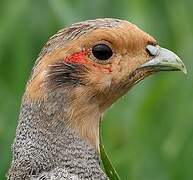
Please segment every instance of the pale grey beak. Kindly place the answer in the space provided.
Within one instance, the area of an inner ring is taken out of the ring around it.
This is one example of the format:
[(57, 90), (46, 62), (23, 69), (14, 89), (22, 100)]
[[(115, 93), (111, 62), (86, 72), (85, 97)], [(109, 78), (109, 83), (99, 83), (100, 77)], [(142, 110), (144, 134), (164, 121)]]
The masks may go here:
[(169, 50), (164, 48), (162, 48), (159, 46), (147, 45), (147, 49), (152, 56), (152, 59), (151, 59), (144, 64), (140, 66), (140, 68), (144, 68), (148, 67), (151, 68), (156, 71), (175, 71), (180, 70), (186, 74), (187, 72), (187, 70), (183, 62), (182, 61), (176, 54)]

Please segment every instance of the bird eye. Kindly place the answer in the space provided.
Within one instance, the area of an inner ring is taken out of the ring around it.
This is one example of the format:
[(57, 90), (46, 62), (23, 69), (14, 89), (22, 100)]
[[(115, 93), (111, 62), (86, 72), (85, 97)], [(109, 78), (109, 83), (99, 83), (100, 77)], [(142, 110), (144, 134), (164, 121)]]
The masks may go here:
[(99, 60), (108, 60), (113, 54), (112, 50), (108, 45), (104, 44), (98, 44), (94, 46), (93, 45), (92, 52), (92, 53), (96, 59), (97, 58)]

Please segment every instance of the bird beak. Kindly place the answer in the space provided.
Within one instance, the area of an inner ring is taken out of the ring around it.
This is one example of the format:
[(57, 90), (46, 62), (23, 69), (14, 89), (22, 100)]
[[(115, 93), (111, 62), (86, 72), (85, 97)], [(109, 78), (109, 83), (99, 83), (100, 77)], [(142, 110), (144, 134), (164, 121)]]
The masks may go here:
[(176, 54), (169, 50), (164, 48), (162, 48), (159, 46), (147, 45), (146, 47), (149, 52), (152, 56), (153, 58), (148, 61), (144, 64), (143, 64), (138, 68), (150, 68), (156, 71), (176, 71), (180, 70), (184, 73), (186, 74), (187, 72), (187, 70), (183, 62), (182, 61)]

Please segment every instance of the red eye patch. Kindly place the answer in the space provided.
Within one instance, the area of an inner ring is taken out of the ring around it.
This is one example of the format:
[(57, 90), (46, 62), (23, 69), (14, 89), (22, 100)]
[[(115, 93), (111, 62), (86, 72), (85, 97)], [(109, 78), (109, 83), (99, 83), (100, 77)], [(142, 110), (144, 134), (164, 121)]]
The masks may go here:
[(99, 71), (105, 72), (107, 73), (111, 73), (112, 71), (110, 67), (103, 67), (99, 66), (96, 64), (92, 62), (87, 59), (89, 54), (89, 52), (87, 51), (80, 51), (82, 52), (75, 53), (69, 56), (64, 59), (64, 62), (73, 63), (77, 63), (91, 65), (96, 69)]
[(86, 58), (88, 55), (89, 54), (88, 51), (83, 51), (81, 52), (75, 53), (71, 55), (68, 57), (66, 57), (64, 61), (66, 62), (77, 63), (84, 63), (88, 62), (86, 59)]

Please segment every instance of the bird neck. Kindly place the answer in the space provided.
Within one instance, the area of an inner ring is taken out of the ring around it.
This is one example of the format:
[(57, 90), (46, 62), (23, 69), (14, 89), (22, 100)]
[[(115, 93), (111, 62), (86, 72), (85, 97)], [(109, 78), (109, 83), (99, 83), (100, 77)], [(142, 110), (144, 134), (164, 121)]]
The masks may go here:
[(81, 138), (86, 142), (95, 148), (96, 151), (99, 152), (99, 125), (102, 114), (99, 109), (99, 100), (97, 96), (93, 96), (92, 88), (88, 88), (85, 92), (85, 87), (70, 87), (66, 88), (62, 88), (60, 89), (47, 91), (42, 99), (34, 101), (29, 99), (26, 93), (24, 94), (23, 102), (27, 102), (30, 104), (36, 104), (33, 106), (41, 106), (40, 113), (45, 115), (42, 124), (49, 127), (56, 123), (55, 121), (60, 121), (64, 123), (67, 129), (71, 129)]
[[(64, 101), (68, 101), (62, 98), (58, 99), (58, 103), (52, 104), (52, 98), (57, 98), (59, 94), (55, 94), (51, 99), (47, 99), (47, 103), (29, 103), (24, 99), (21, 107), (19, 123), (17, 128), (15, 141), (13, 147), (13, 160), (10, 175), (15, 173), (20, 174), (23, 178), (27, 174), (31, 173), (35, 175), (39, 173), (44, 170), (48, 170), (54, 167), (58, 166), (62, 166), (66, 168), (71, 172), (75, 171), (76, 172), (78, 168), (83, 169), (87, 169), (87, 172), (103, 174), (99, 166), (99, 160), (98, 155), (94, 147), (81, 137), (76, 131), (77, 130), (72, 129), (68, 121), (68, 104)], [(62, 111), (64, 113), (57, 113)]]

